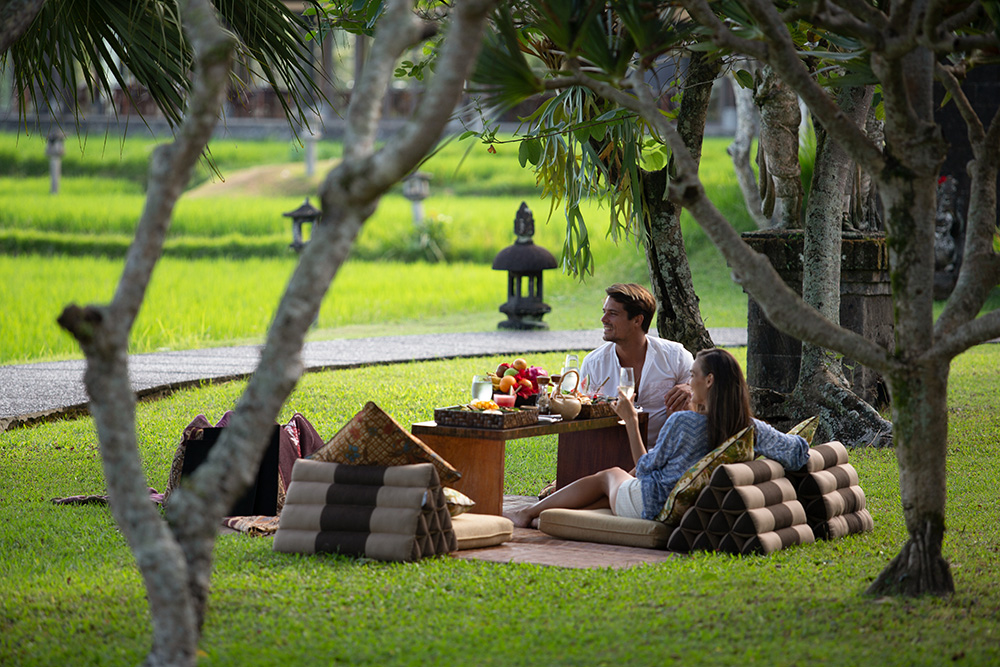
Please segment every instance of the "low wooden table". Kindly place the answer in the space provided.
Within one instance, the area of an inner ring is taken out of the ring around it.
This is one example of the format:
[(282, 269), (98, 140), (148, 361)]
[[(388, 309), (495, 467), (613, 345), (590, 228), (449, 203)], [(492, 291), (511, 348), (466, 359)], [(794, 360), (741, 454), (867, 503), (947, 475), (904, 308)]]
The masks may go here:
[[(462, 479), (450, 485), (476, 501), (476, 513), (500, 515), (502, 511), (505, 469), (505, 445), (508, 440), (558, 434), (556, 486), (560, 488), (579, 478), (616, 466), (629, 470), (634, 467), (625, 426), (616, 416), (593, 419), (547, 422), (507, 429), (489, 429), (438, 425), (434, 420), (412, 424), (410, 431), (462, 473)], [(640, 432), (645, 443), (648, 414), (639, 413)]]

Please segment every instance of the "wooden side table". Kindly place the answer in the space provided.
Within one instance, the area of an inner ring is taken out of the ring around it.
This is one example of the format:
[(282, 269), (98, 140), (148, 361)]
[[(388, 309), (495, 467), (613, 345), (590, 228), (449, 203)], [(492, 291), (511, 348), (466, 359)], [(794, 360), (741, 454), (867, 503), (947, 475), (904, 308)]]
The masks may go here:
[[(505, 445), (508, 440), (558, 434), (556, 486), (560, 488), (579, 478), (616, 465), (630, 471), (634, 466), (624, 425), (616, 416), (593, 419), (549, 422), (507, 429), (488, 429), (438, 425), (433, 421), (414, 423), (410, 431), (462, 473), (462, 478), (451, 485), (476, 502), (475, 512), (498, 515), (502, 513), (505, 469)], [(640, 434), (646, 442), (647, 413), (639, 413)]]

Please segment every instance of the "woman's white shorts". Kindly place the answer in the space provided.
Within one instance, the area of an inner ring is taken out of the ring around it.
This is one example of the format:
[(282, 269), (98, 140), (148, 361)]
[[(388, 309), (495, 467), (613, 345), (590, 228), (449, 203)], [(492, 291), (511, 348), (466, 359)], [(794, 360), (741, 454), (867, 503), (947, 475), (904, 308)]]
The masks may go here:
[(633, 478), (622, 483), (618, 488), (614, 510), (616, 516), (631, 518), (642, 518), (643, 504), (641, 486), (639, 479)]

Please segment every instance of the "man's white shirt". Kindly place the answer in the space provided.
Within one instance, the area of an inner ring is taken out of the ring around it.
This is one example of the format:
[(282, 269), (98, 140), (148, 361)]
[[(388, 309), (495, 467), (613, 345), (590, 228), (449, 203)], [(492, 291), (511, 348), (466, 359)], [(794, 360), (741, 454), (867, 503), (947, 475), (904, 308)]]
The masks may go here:
[[(667, 417), (664, 399), (668, 391), (676, 385), (690, 382), (693, 356), (679, 343), (647, 335), (647, 352), (636, 392), (635, 405), (650, 415), (647, 430), (649, 447), (653, 445)], [(607, 378), (600, 392), (604, 395), (616, 397), (621, 366), (613, 343), (608, 341), (588, 354), (581, 365), (581, 378), (588, 379), (587, 390), (588, 394)]]

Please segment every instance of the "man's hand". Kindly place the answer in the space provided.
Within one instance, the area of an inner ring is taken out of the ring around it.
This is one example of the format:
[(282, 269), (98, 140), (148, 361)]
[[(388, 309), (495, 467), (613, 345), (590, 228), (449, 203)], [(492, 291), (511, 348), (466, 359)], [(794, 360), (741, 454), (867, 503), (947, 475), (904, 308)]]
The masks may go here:
[(693, 409), (690, 404), (693, 394), (689, 384), (678, 384), (671, 388), (665, 396), (665, 401), (666, 411), (668, 416), (676, 412)]

